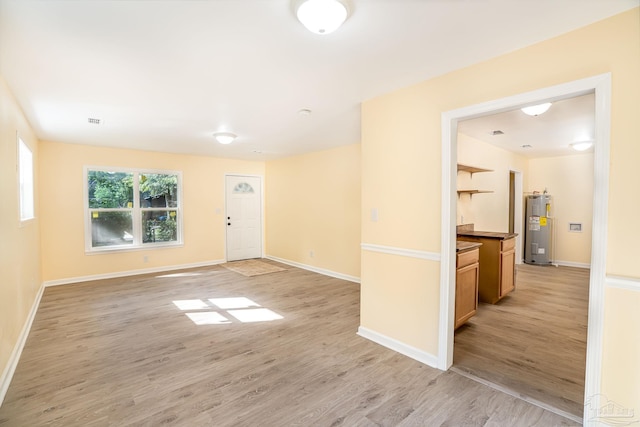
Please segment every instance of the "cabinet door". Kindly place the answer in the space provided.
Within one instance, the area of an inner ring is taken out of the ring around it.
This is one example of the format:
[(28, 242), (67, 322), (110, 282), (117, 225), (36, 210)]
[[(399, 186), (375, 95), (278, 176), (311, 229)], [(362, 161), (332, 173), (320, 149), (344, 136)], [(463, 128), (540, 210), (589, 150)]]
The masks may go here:
[(476, 263), (457, 269), (456, 280), (455, 320), (455, 328), (459, 327), (471, 317), (476, 314), (478, 298), (478, 281), (479, 263)]
[(512, 249), (501, 253), (500, 262), (501, 275), (500, 284), (500, 299), (515, 288), (515, 249)]

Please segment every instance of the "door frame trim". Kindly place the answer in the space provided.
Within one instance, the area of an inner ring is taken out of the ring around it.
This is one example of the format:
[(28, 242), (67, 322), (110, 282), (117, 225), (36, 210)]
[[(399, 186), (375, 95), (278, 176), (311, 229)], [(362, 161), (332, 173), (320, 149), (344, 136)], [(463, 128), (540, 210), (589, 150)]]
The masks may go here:
[(515, 195), (514, 206), (514, 231), (519, 234), (516, 237), (516, 264), (522, 264), (523, 257), (522, 250), (523, 246), (522, 239), (524, 237), (523, 220), (524, 216), (523, 205), (523, 173), (520, 169), (513, 167), (509, 167), (509, 172), (514, 174), (514, 188)]
[(223, 223), (224, 230), (223, 232), (225, 237), (224, 242), (224, 258), (225, 262), (228, 262), (228, 241), (226, 220), (227, 214), (227, 181), (228, 177), (242, 177), (259, 178), (260, 180), (260, 224), (261, 227), (260, 258), (263, 258), (265, 253), (265, 218), (264, 211), (265, 213), (264, 177), (263, 175), (253, 174), (231, 173), (224, 173), (224, 208)]
[[(587, 344), (585, 382), (585, 403), (588, 398), (597, 399), (601, 391), (604, 314), (604, 293), (606, 278), (606, 255), (609, 181), (609, 161), (611, 122), (611, 72), (590, 77), (445, 112), (441, 115), (442, 137), (442, 181), (440, 307), (438, 352), (438, 369), (448, 370), (453, 362), (453, 330), (455, 305), (455, 282), (456, 200), (457, 126), (459, 121), (510, 110), (529, 104), (565, 99), (589, 93), (595, 93), (595, 133), (593, 221), (591, 265), (589, 293)], [(589, 414), (585, 405), (583, 418), (585, 425), (593, 425), (595, 421), (588, 418)]]

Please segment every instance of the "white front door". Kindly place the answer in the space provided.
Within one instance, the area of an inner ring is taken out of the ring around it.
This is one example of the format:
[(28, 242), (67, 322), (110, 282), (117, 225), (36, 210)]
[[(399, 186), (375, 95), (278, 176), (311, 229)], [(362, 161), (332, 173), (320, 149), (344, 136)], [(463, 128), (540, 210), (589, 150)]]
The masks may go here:
[(262, 257), (262, 217), (261, 178), (253, 176), (234, 176), (228, 175), (226, 179), (226, 225), (227, 261), (230, 261)]

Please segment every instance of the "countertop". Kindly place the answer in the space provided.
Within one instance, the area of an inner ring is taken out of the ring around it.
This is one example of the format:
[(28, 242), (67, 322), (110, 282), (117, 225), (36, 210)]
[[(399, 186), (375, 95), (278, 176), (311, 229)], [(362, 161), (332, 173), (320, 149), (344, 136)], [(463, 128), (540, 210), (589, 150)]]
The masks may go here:
[(505, 240), (517, 237), (517, 233), (504, 233), (500, 232), (478, 231), (458, 231), (457, 234), (458, 236), (479, 237), (489, 238)]
[(456, 252), (465, 252), (476, 248), (481, 246), (482, 244), (483, 243), (464, 241), (457, 241), (456, 244)]

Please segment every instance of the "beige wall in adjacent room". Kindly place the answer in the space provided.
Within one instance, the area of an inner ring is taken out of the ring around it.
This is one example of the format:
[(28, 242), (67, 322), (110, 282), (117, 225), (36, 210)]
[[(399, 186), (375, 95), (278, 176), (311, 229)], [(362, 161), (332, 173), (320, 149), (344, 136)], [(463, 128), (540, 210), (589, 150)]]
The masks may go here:
[[(41, 281), (39, 236), (42, 211), (37, 201), (38, 187), (38, 175), (37, 166), (39, 159), (38, 141), (2, 77), (0, 77), (0, 197), (2, 209), (0, 211), (0, 387), (6, 378), (11, 355), (15, 348), (39, 292)], [(35, 186), (35, 219), (25, 222), (20, 221), (18, 190), (17, 159), (17, 135), (32, 151), (34, 162)]]
[(360, 279), (360, 145), (355, 144), (347, 146), (266, 162), (266, 229), (267, 255)]
[[(434, 259), (439, 255), (441, 230), (441, 114), (452, 110), (605, 73), (612, 73), (610, 183), (609, 188), (607, 252), (607, 274), (640, 279), (637, 244), (640, 239), (640, 228), (628, 226), (635, 223), (640, 209), (640, 198), (634, 196), (638, 181), (631, 178), (640, 158), (640, 36), (640, 12), (637, 8), (569, 33), (522, 49), (365, 102), (362, 107), (362, 241), (369, 244), (417, 250)], [(438, 324), (432, 303), (439, 300), (439, 269), (427, 269), (424, 265), (433, 262), (426, 259), (398, 268), (398, 263), (385, 261), (398, 255), (380, 254), (375, 258), (362, 256), (361, 325), (433, 355), (437, 350)], [(613, 378), (603, 382), (602, 392), (614, 401), (629, 402), (629, 392), (640, 377), (640, 365), (629, 361), (625, 354), (629, 345), (637, 345), (640, 340), (640, 323), (619, 321), (607, 316), (605, 327), (608, 331), (614, 323), (627, 340), (605, 340), (605, 360), (601, 376)], [(395, 311), (404, 313), (401, 323), (394, 319), (384, 320), (387, 314), (381, 307), (393, 292), (403, 292)], [(621, 304), (616, 319), (634, 319), (626, 304)], [(622, 296), (607, 293), (607, 307), (616, 307)], [(373, 208), (379, 209), (379, 221), (371, 221), (368, 212)], [(626, 371), (626, 376), (612, 374)]]
[[(553, 259), (560, 263), (589, 265), (591, 260), (593, 201), (594, 172), (593, 153), (567, 156), (531, 159), (529, 163), (529, 176), (527, 192), (537, 191), (541, 193), (546, 189), (552, 196), (552, 215), (555, 229), (554, 234), (554, 250)], [(582, 223), (582, 232), (569, 232), (569, 222)]]
[[(153, 269), (221, 261), (225, 259), (225, 173), (264, 175), (264, 163), (197, 156), (150, 152), (72, 144), (41, 142), (40, 159), (40, 203), (42, 215), (41, 225), (42, 229), (43, 279), (47, 281), (62, 280), (148, 269)], [(97, 166), (144, 169), (164, 169), (182, 172), (184, 245), (180, 247), (174, 247), (92, 254), (85, 254), (84, 231), (84, 205), (83, 170), (84, 166)]]
[(509, 183), (510, 171), (514, 170), (522, 173), (523, 181), (527, 181), (528, 159), (522, 156), (460, 133), (458, 133), (458, 163), (488, 169), (492, 171), (472, 174), (461, 171), (457, 173), (457, 189), (475, 189), (491, 191), (493, 193), (483, 193), (474, 195), (462, 194), (458, 196), (457, 211), (457, 224), (461, 224), (463, 219), (466, 224), (473, 223), (476, 230), (503, 232), (509, 232)]

